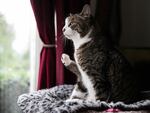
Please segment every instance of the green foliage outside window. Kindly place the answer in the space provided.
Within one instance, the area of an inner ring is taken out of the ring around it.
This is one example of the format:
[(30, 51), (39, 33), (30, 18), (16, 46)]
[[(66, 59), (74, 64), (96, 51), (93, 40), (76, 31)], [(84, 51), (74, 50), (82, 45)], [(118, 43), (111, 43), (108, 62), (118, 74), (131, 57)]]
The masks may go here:
[(19, 79), (21, 83), (24, 83), (27, 79), (28, 81), (29, 73), (29, 68), (30, 70), (29, 63), (29, 51), (26, 51), (23, 55), (19, 55), (14, 49), (13, 51), (12, 44), (15, 38), (15, 35), (13, 30), (13, 26), (9, 25), (6, 21), (3, 15), (0, 14), (0, 84), (1, 87), (3, 83), (4, 85), (7, 80), (15, 79)]

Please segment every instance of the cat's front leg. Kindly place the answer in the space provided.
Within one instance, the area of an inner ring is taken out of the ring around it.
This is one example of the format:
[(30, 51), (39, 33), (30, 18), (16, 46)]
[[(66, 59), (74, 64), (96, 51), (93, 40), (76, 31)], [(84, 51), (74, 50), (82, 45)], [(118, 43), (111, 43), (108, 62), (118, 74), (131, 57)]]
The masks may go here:
[(95, 102), (96, 100), (96, 99), (95, 95), (89, 94), (88, 95), (86, 99), (88, 101), (90, 101)]
[(63, 53), (61, 59), (62, 63), (66, 66), (69, 66), (72, 61), (69, 56), (70, 55), (64, 54)]
[(69, 55), (65, 54), (62, 54), (62, 58), (61, 59), (62, 63), (66, 66), (66, 68), (72, 72), (77, 75), (78, 79), (80, 76), (80, 72), (76, 64), (73, 60), (70, 59)]
[(84, 89), (80, 89), (82, 88), (77, 84), (76, 84), (74, 89), (69, 99), (66, 100), (66, 102), (71, 102), (80, 100), (84, 100), (86, 98), (87, 94), (88, 93), (82, 90)]

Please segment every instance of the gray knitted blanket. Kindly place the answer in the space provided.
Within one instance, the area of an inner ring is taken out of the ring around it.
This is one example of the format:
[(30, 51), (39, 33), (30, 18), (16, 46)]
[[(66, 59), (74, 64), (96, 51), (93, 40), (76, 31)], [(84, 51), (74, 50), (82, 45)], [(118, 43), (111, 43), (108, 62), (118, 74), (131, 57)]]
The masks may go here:
[(120, 109), (122, 111), (128, 111), (133, 110), (131, 111), (144, 110), (150, 110), (150, 100), (145, 100), (141, 101), (131, 104), (128, 105), (123, 103), (124, 102), (111, 103), (107, 103), (103, 101), (92, 102), (83, 100), (81, 100), (69, 102), (66, 101), (70, 95), (74, 87), (73, 85), (60, 85), (62, 86), (57, 86), (50, 89), (36, 91), (28, 94), (24, 94), (20, 95), (17, 102), (19, 106), (23, 113), (71, 113), (84, 112), (90, 110), (99, 111), (103, 111), (112, 108)]

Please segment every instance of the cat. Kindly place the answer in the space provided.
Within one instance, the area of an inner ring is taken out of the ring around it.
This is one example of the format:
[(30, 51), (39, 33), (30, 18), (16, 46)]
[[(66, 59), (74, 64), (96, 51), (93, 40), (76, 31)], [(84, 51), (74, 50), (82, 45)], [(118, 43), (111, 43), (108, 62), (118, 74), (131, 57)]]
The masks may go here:
[(65, 20), (65, 24), (62, 30), (65, 37), (68, 39), (72, 40), (74, 45), (75, 50), (74, 55), (75, 61), (71, 60), (69, 56), (66, 54), (62, 54), (62, 58), (61, 59), (63, 64), (71, 71), (77, 75), (77, 84), (76, 84), (71, 96), (69, 100), (80, 99), (84, 99), (90, 101), (98, 101), (96, 100), (111, 102), (116, 102), (121, 101), (127, 103), (128, 103), (132, 102), (136, 100), (138, 95), (138, 90), (137, 83), (134, 76), (132, 72), (132, 67), (125, 57), (122, 54), (118, 49), (116, 49), (109, 39), (106, 37), (101, 35), (101, 33), (95, 21), (93, 15), (92, 17), (90, 6), (86, 4), (83, 8), (80, 14), (70, 14)]

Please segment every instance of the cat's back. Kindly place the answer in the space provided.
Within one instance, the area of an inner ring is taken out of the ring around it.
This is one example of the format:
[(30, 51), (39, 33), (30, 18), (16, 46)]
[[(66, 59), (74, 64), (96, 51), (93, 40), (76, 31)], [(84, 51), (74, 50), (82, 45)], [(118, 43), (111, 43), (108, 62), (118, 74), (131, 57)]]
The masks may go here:
[(108, 79), (111, 85), (111, 100), (116, 101), (123, 101), (127, 103), (133, 102), (134, 101), (138, 98), (139, 92), (138, 84), (138, 80), (133, 71), (133, 69), (130, 63), (126, 58), (119, 50), (114, 48), (110, 52), (109, 50), (109, 55), (108, 66), (107, 71), (106, 69)]

